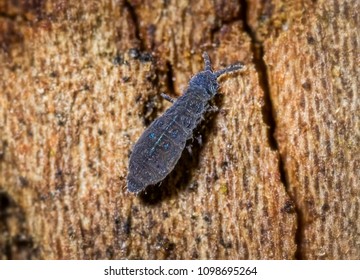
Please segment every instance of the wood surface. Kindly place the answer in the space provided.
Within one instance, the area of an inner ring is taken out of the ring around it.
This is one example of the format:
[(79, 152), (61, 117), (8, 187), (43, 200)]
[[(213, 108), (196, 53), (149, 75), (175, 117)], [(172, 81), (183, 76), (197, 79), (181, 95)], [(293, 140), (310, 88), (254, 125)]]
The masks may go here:
[[(359, 101), (360, 75), (360, 43), (359, 0), (307, 1), (204, 1), (137, 1), (1, 1), (0, 8), (0, 259), (360, 259), (359, 181), (360, 139)], [(126, 191), (127, 166), (131, 148), (148, 124), (171, 105), (159, 96), (162, 91), (173, 97), (180, 96), (192, 75), (203, 69), (202, 51), (208, 51), (215, 70), (240, 61), (246, 65), (245, 70), (220, 77), (220, 94), (213, 101), (221, 110), (206, 116), (207, 121), (201, 131), (203, 142), (200, 146), (194, 137), (191, 155), (186, 151), (172, 174), (159, 186), (150, 187), (147, 192), (136, 196)]]

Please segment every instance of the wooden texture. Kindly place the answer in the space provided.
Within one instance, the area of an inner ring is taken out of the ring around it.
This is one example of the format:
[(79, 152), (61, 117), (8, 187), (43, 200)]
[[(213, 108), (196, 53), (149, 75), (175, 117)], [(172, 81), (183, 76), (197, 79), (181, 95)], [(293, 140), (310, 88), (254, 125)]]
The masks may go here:
[[(139, 1), (55, 2), (21, 2), (17, 5), (2, 1), (0, 23), (1, 62), (0, 77), (0, 228), (0, 258), (81, 259), (229, 259), (359, 258), (359, 121), (358, 117), (359, 59), (359, 20), (350, 6), (358, 5), (355, 1), (325, 3), (321, 2), (291, 1), (287, 4), (271, 0), (272, 5), (250, 1)], [(135, 196), (126, 191), (127, 164), (131, 148), (146, 126), (170, 105), (159, 97), (162, 90), (175, 97), (180, 95), (191, 75), (202, 69), (201, 53), (208, 50), (215, 69), (240, 61), (246, 64), (244, 72), (222, 76), (220, 92), (214, 102), (221, 110), (210, 118), (202, 132), (204, 145), (193, 144), (193, 156), (185, 153), (172, 175), (159, 186), (149, 188), (146, 194)]]
[(304, 259), (360, 259), (360, 253), (360, 114), (359, 97), (360, 75), (360, 18), (358, 12), (360, 8), (359, 1), (319, 1), (318, 5), (309, 6), (297, 24), (279, 36), (265, 41), (266, 53), (265, 61), (268, 67), (270, 90), (273, 103), (277, 128), (276, 137), (286, 173), (289, 194), (293, 199), (299, 212), (298, 253)]

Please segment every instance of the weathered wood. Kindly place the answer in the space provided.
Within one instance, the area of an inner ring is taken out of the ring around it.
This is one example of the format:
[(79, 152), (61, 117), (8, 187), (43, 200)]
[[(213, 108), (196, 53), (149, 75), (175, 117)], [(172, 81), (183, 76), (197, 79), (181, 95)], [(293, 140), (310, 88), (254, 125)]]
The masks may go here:
[[(38, 7), (0, 5), (4, 17), (0, 18), (1, 63), (0, 78), (0, 184), (5, 200), (12, 201), (0, 210), (18, 209), (13, 216), (0, 220), (0, 225), (5, 231), (0, 240), (1, 258), (84, 259), (121, 259), (125, 258), (158, 259), (271, 259), (315, 258), (309, 247), (321, 244), (314, 236), (314, 241), (306, 239), (309, 222), (313, 217), (303, 200), (305, 195), (304, 182), (294, 177), (296, 166), (304, 172), (312, 172), (319, 167), (310, 164), (315, 152), (309, 148), (309, 155), (288, 160), (289, 150), (294, 149), (293, 154), (302, 153), (301, 147), (294, 147), (291, 136), (300, 144), (305, 134), (300, 129), (287, 136), (284, 131), (298, 127), (299, 100), (315, 97), (297, 77), (298, 67), (305, 63), (321, 63), (321, 60), (305, 60), (292, 52), (300, 48), (307, 33), (298, 28), (315, 28), (312, 22), (324, 12), (323, 3), (305, 13), (302, 21), (291, 17), (301, 14), (302, 2), (296, 1), (287, 7), (291, 7), (289, 29), (258, 36), (256, 18), (250, 13), (261, 11), (261, 4), (252, 9), (254, 2), (248, 5), (248, 17), (237, 1), (136, 1), (69, 3), (41, 2)], [(125, 181), (130, 150), (146, 125), (169, 106), (159, 95), (163, 91), (172, 96), (180, 95), (191, 75), (203, 68), (201, 54), (203, 50), (208, 50), (215, 69), (242, 60), (247, 66), (245, 72), (225, 76), (220, 80), (221, 88), (216, 103), (221, 110), (209, 122), (203, 132), (203, 147), (193, 144), (193, 156), (185, 154), (171, 176), (159, 187), (150, 188), (145, 195), (135, 196), (126, 192)], [(347, 185), (354, 194), (358, 192), (355, 171), (356, 148), (339, 142), (349, 162), (338, 170), (351, 175)], [(353, 129), (360, 124), (355, 113), (345, 106), (341, 120), (331, 112), (331, 119), (339, 122), (347, 120)], [(272, 97), (276, 126), (276, 146), (268, 126), (271, 106), (268, 94)], [(327, 127), (326, 115), (310, 112), (321, 121), (320, 135), (332, 135), (332, 127)], [(347, 253), (327, 254), (323, 258), (358, 258), (360, 251), (358, 247)], [(318, 223), (309, 233), (330, 221), (342, 221), (341, 212), (326, 211), (331, 219)], [(255, 51), (255, 37), (259, 43), (264, 41), (266, 60), (262, 61)], [(25, 232), (28, 247), (16, 247), (15, 237), (17, 232)], [(351, 230), (347, 223), (348, 231), (340, 241), (348, 244), (351, 236), (356, 243), (356, 225)], [(331, 175), (311, 173), (309, 185)], [(334, 203), (334, 193), (328, 185), (320, 184), (330, 195), (328, 204)], [(280, 149), (287, 178), (285, 186), (281, 176)], [(317, 142), (321, 152), (334, 138)], [(294, 83), (281, 86), (281, 74)], [(325, 235), (324, 244), (332, 243), (334, 236)], [(316, 194), (313, 198), (316, 207), (323, 201)], [(356, 33), (352, 24), (339, 27)], [(266, 87), (266, 75), (264, 65), (268, 66), (269, 88)], [(355, 223), (359, 217), (354, 214), (346, 221)], [(300, 226), (297, 232), (297, 213), (301, 213)], [(359, 143), (358, 138), (351, 138), (353, 144)], [(357, 206), (358, 196), (351, 199)], [(349, 77), (358, 77), (350, 70)], [(332, 155), (324, 154), (329, 161)], [(358, 137), (358, 130), (351, 135)], [(265, 27), (271, 30), (271, 22)], [(319, 90), (319, 96), (327, 92)], [(293, 100), (286, 98), (291, 93)]]
[(266, 54), (265, 59), (268, 69), (271, 97), (273, 101), (276, 123), (276, 137), (286, 173), (289, 194), (294, 200), (299, 215), (298, 250), (298, 257), (306, 259), (360, 259), (360, 135), (359, 102), (360, 72), (360, 20), (358, 12), (360, 8), (359, 1), (335, 1), (318, 1), (316, 5), (308, 6), (301, 18), (278, 37), (265, 40)]

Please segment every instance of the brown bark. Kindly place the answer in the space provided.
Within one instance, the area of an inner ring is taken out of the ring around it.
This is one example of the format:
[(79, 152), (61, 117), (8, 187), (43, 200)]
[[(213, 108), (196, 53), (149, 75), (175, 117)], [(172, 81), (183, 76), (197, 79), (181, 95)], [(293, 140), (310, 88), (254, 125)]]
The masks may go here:
[[(0, 78), (0, 226), (0, 258), (83, 259), (228, 259), (359, 258), (359, 137), (358, 100), (356, 90), (359, 86), (358, 16), (348, 7), (358, 5), (354, 0), (340, 3), (293, 1), (286, 4), (276, 1), (269, 3), (237, 1), (134, 1), (79, 3), (45, 1), (35, 6), (0, 2), (1, 73)], [(215, 102), (221, 110), (208, 123), (202, 133), (204, 140), (203, 146), (194, 145), (192, 157), (185, 153), (176, 169), (160, 186), (149, 188), (146, 194), (135, 196), (126, 192), (126, 177), (129, 151), (146, 126), (170, 105), (158, 97), (162, 90), (173, 96), (179, 96), (192, 75), (202, 69), (201, 52), (209, 51), (214, 70), (241, 60), (246, 64), (246, 71), (222, 77), (220, 93)], [(276, 125), (275, 139), (271, 133)]]
[(300, 225), (298, 236), (298, 251), (301, 258), (320, 259), (360, 259), (360, 204), (360, 179), (359, 164), (360, 156), (359, 97), (360, 73), (359, 69), (360, 61), (360, 24), (358, 12), (360, 8), (359, 1), (324, 1), (314, 5), (309, 5), (297, 24), (276, 38), (271, 38), (265, 42), (266, 54), (265, 60), (268, 68), (271, 97), (273, 101), (277, 127), (276, 136), (287, 177), (289, 195), (293, 198), (298, 210)]

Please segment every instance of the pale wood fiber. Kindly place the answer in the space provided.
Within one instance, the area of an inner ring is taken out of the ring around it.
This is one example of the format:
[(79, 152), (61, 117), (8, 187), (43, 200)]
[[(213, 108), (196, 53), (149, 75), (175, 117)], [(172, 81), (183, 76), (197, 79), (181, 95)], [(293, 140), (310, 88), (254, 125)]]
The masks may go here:
[[(269, 16), (283, 21), (259, 22), (254, 15), (269, 7), (255, 1), (245, 6), (237, 1), (134, 1), (63, 2), (46, 1), (33, 4), (1, 2), (0, 35), (1, 49), (0, 94), (0, 200), (0, 229), (5, 230), (0, 239), (0, 258), (82, 259), (258, 259), (329, 258), (359, 258), (358, 243), (358, 165), (359, 121), (356, 114), (358, 78), (358, 51), (352, 48), (358, 44), (357, 16), (347, 17), (342, 3), (338, 13), (334, 5), (290, 1), (287, 5), (274, 1)], [(220, 109), (209, 121), (203, 132), (203, 146), (193, 143), (193, 157), (186, 153), (172, 175), (159, 187), (150, 188), (145, 195), (135, 196), (126, 192), (126, 178), (128, 159), (131, 148), (148, 123), (170, 106), (159, 97), (162, 90), (175, 97), (180, 95), (191, 75), (202, 69), (201, 52), (208, 50), (215, 69), (240, 61), (246, 64), (245, 71), (222, 77), (220, 93), (215, 102)], [(263, 68), (254, 46), (263, 42), (266, 56)], [(275, 144), (269, 125), (276, 126)], [(341, 56), (342, 47), (347, 47), (348, 58)], [(274, 114), (274, 124), (267, 113), (271, 108)], [(315, 236), (316, 231), (326, 230), (327, 234)], [(344, 30), (354, 38), (341, 34)], [(338, 68), (337, 56), (342, 59)], [(266, 87), (266, 68), (269, 82)], [(276, 32), (269, 32), (274, 25)]]

